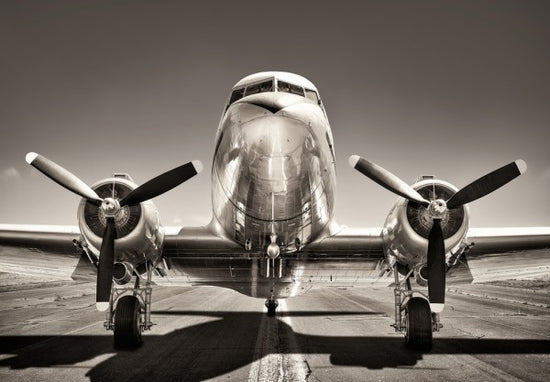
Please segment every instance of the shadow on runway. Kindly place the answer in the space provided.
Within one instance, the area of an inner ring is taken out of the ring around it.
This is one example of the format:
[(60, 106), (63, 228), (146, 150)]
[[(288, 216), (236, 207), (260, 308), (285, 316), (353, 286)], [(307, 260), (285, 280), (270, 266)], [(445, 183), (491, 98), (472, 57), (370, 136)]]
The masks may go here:
[[(98, 363), (90, 369), (87, 375), (92, 381), (111, 380), (180, 380), (193, 381), (214, 378), (245, 366), (254, 361), (258, 332), (263, 319), (266, 332), (275, 333), (268, 339), (277, 343), (269, 346), (278, 353), (328, 354), (333, 365), (359, 366), (371, 369), (391, 368), (401, 366), (413, 366), (423, 357), (423, 353), (411, 352), (404, 347), (402, 337), (334, 336), (307, 335), (296, 333), (284, 321), (266, 317), (260, 312), (201, 312), (200, 316), (213, 316), (214, 320), (179, 329), (164, 335), (147, 334), (141, 347), (133, 351), (119, 351), (114, 349), (112, 335), (22, 336), (0, 336), (0, 353), (8, 356), (0, 361), (0, 367), (9, 367), (13, 369), (23, 369), (31, 367), (54, 367), (60, 365), (77, 368), (88, 367), (77, 363), (95, 359), (92, 364)], [(435, 338), (431, 354), (550, 354), (550, 340), (520, 339), (487, 339)], [(200, 315), (194, 311), (164, 311), (153, 314), (180, 315)], [(287, 315), (317, 315), (321, 312), (294, 312)], [(337, 315), (359, 314), (357, 312), (338, 312)], [(335, 315), (334, 312), (323, 312), (325, 316)]]
[[(341, 311), (339, 312), (331, 311), (277, 311), (277, 317), (304, 317), (327, 316), (362, 316), (371, 315), (388, 317), (385, 312), (363, 311)], [(164, 311), (156, 311), (152, 313), (155, 315), (167, 315), (190, 316), (211, 316), (224, 318), (230, 313), (226, 311), (213, 311), (183, 310), (168, 310)], [(261, 320), (261, 314), (255, 311), (245, 312), (247, 311), (241, 311), (237, 313), (235, 312), (232, 313), (246, 316), (251, 315), (259, 315)]]

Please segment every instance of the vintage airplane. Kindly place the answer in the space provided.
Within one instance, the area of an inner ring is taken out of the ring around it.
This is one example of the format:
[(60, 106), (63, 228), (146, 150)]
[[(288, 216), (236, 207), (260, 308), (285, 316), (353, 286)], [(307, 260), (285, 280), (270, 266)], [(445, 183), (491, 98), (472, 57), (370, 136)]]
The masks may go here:
[(213, 217), (207, 226), (164, 230), (160, 225), (158, 211), (150, 200), (184, 182), (201, 171), (203, 165), (194, 161), (167, 172), (138, 187), (127, 174), (118, 174), (89, 186), (64, 168), (36, 153), (27, 154), (26, 161), (54, 181), (83, 198), (78, 207), (79, 230), (70, 231), (57, 229), (33, 230), (4, 226), (0, 231), (0, 246), (56, 253), (78, 252), (97, 267), (97, 309), (107, 311), (105, 327), (114, 331), (115, 346), (134, 347), (141, 343), (141, 333), (151, 328), (152, 275), (159, 284), (211, 285), (230, 288), (249, 296), (265, 298), (268, 316), (276, 315), (277, 299), (295, 296), (319, 285), (359, 285), (375, 277), (393, 272), (395, 295), (395, 330), (403, 332), (408, 347), (426, 350), (432, 346), (432, 332), (441, 329), (439, 315), (444, 305), (447, 277), (465, 264), (467, 252), (481, 254), (550, 246), (550, 229), (524, 230), (501, 236), (491, 232), (478, 235), (470, 229), (467, 204), (488, 194), (526, 171), (526, 162), (518, 160), (491, 172), (459, 190), (449, 182), (427, 176), (411, 186), (383, 168), (356, 155), (348, 158), (352, 167), (399, 196), (381, 229), (352, 230), (339, 226), (334, 220), (335, 157), (332, 133), (323, 103), (315, 86), (302, 76), (284, 72), (261, 72), (245, 77), (234, 86), (226, 104), (217, 133), (212, 169), (212, 193)]

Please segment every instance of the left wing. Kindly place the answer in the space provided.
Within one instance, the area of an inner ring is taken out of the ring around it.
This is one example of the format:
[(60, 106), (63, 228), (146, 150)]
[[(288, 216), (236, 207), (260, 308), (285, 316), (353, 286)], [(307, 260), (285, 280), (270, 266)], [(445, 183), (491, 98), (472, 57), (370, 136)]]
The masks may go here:
[(471, 228), (468, 232), (468, 239), (473, 245), (467, 252), (467, 261), (474, 282), (488, 282), (506, 279), (538, 278), (550, 275), (550, 227), (506, 227), (504, 228)]
[(496, 228), (469, 228), (467, 238), (473, 245), (468, 254), (469, 257), (477, 257), (490, 254), (499, 254), (511, 252), (546, 248), (550, 248), (550, 227), (500, 227)]
[(32, 276), (42, 276), (68, 280), (76, 277), (75, 270), (81, 260), (82, 250), (76, 246), (74, 240), (79, 240), (80, 234), (78, 226), (34, 225), (22, 225), (0, 224), (0, 271), (5, 272), (22, 274)]

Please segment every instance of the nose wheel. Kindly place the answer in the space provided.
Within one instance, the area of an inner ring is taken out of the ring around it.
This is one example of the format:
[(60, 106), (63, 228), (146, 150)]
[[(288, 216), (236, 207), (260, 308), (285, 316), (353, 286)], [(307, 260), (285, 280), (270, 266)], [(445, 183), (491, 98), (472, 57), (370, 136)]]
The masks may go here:
[(432, 348), (433, 331), (439, 331), (442, 326), (440, 322), (439, 313), (432, 312), (426, 295), (421, 291), (411, 289), (410, 278), (414, 270), (410, 270), (403, 280), (400, 279), (399, 272), (396, 264), (394, 268), (395, 286), (394, 290), (395, 300), (395, 323), (392, 325), (396, 331), (401, 332), (405, 335), (405, 345), (410, 349), (416, 351), (428, 351)]
[(114, 344), (116, 349), (134, 349), (140, 346), (142, 342), (142, 332), (151, 329), (153, 325), (151, 321), (151, 303), (152, 291), (151, 282), (153, 267), (148, 264), (146, 273), (147, 277), (145, 287), (140, 286), (140, 282), (141, 276), (135, 275), (136, 278), (134, 287), (111, 287), (111, 294), (106, 315), (107, 315), (104, 325), (106, 329), (114, 331)]
[(129, 295), (127, 295), (120, 298), (117, 305), (114, 326), (114, 342), (116, 348), (129, 349), (136, 348), (142, 343), (141, 330), (141, 305), (137, 297)]
[(432, 315), (428, 301), (424, 298), (420, 297), (411, 297), (405, 308), (405, 343), (408, 348), (423, 351), (430, 351), (432, 344)]
[(265, 305), (267, 308), (267, 315), (270, 317), (274, 317), (276, 314), (276, 309), (278, 305), (278, 301), (274, 299), (268, 299), (267, 301), (266, 299)]

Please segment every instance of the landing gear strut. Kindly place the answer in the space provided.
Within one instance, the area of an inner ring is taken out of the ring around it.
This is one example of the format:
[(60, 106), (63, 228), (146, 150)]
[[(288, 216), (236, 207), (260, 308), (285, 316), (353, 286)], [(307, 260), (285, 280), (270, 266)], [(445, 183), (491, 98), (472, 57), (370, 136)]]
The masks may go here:
[(278, 305), (278, 301), (275, 299), (268, 299), (267, 301), (266, 299), (265, 305), (267, 308), (268, 309), (267, 314), (270, 317), (274, 317), (276, 314), (276, 309)]
[[(439, 313), (432, 313), (430, 307), (427, 297), (423, 292), (411, 289), (410, 278), (413, 272), (412, 269), (401, 281), (396, 264), (394, 268), (395, 286), (394, 290), (395, 300), (395, 323), (392, 325), (396, 330), (405, 334), (405, 343), (408, 348), (419, 351), (429, 351), (432, 346), (432, 332), (437, 331), (442, 327), (439, 320)], [(414, 294), (418, 294), (424, 297), (413, 296)]]
[(153, 325), (151, 321), (151, 298), (152, 292), (151, 281), (153, 268), (150, 264), (147, 266), (145, 287), (140, 286), (141, 276), (136, 274), (136, 280), (133, 288), (127, 287), (112, 287), (109, 307), (104, 325), (107, 330), (114, 330), (114, 343), (116, 348), (129, 349), (137, 348), (142, 342), (142, 337), (141, 335), (144, 330), (150, 330)]

